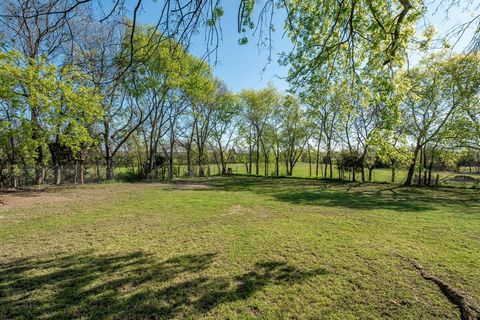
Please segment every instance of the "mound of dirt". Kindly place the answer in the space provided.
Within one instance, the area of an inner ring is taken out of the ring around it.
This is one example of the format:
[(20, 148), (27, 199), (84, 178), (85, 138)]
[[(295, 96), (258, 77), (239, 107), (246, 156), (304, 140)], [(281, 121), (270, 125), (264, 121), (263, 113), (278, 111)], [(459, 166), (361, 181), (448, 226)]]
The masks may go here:
[(473, 177), (465, 175), (456, 175), (456, 176), (448, 178), (447, 181), (456, 182), (471, 182), (475, 183), (479, 181), (480, 179), (477, 179)]

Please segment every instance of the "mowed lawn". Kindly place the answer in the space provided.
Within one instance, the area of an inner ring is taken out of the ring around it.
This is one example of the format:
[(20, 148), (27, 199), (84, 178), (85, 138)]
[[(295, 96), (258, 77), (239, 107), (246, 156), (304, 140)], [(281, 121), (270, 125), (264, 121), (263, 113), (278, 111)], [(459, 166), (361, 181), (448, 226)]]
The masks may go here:
[[(436, 180), (438, 174), (440, 185), (457, 186), (461, 187), (463, 186), (470, 187), (476, 184), (470, 182), (464, 183), (460, 181), (456, 182), (447, 181), (459, 175), (464, 176), (469, 176), (476, 179), (480, 179), (480, 174), (475, 172), (475, 168), (471, 171), (469, 167), (462, 167), (460, 172), (444, 171), (432, 171), (432, 183)], [(311, 173), (309, 164), (304, 162), (298, 162), (294, 168), (292, 176), (303, 178), (325, 178), (324, 169), (324, 165), (319, 166), (319, 173), (318, 177), (316, 175), (316, 165), (312, 162)], [(372, 173), (372, 181), (377, 182), (391, 182), (391, 168), (375, 168)], [(230, 163), (226, 166), (231, 168), (233, 173), (239, 175), (247, 175), (246, 167), (244, 163)], [(396, 169), (396, 174), (395, 183), (402, 184), (407, 179), (408, 170), (404, 168)], [(220, 171), (219, 166), (210, 164), (210, 175), (218, 175)], [(176, 167), (181, 176), (187, 177), (187, 166), (184, 165)], [(130, 168), (125, 167), (116, 169), (120, 174), (131, 172)], [(334, 164), (332, 178), (338, 179), (339, 172)], [(280, 176), (286, 176), (285, 168), (282, 162), (279, 172)], [(274, 164), (270, 164), (269, 173), (272, 178), (275, 174)], [(350, 172), (345, 172), (343, 180), (352, 180), (352, 176)], [(259, 175), (264, 176), (264, 164), (259, 165)], [(194, 165), (191, 167), (196, 173), (198, 170), (198, 166)], [(356, 177), (357, 181), (362, 179), (359, 171)], [(252, 174), (256, 173), (255, 165), (253, 163), (252, 168)], [(326, 179), (330, 177), (330, 171), (328, 166)], [(368, 179), (368, 169), (365, 170), (366, 179)], [(94, 167), (89, 171), (94, 175)], [(415, 172), (416, 176), (419, 173)]]
[(159, 183), (109, 184), (0, 194), (0, 319), (203, 319), (373, 319), (384, 318), (407, 319), (460, 319), (460, 312), (434, 282), (424, 279), (408, 259), (414, 259), (423, 265), (426, 271), (458, 289), (472, 300), (480, 302), (480, 191), (472, 189), (446, 189), (404, 188), (392, 185), (327, 182), (298, 179), (266, 179), (250, 177), (233, 177)]

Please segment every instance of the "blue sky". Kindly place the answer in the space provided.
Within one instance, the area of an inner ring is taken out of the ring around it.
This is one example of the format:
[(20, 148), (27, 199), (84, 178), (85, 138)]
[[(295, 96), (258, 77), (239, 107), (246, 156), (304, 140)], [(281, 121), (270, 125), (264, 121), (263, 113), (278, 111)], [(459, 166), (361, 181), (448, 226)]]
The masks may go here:
[[(287, 75), (288, 68), (283, 67), (277, 64), (278, 55), (283, 51), (288, 51), (292, 46), (291, 42), (286, 36), (282, 38), (283, 17), (277, 15), (275, 18), (275, 23), (278, 29), (273, 35), (273, 39), (272, 61), (268, 64), (268, 57), (269, 51), (266, 49), (260, 49), (257, 45), (257, 38), (251, 36), (249, 43), (245, 45), (239, 45), (238, 40), (242, 37), (237, 31), (237, 19), (238, 1), (227, 0), (222, 2), (224, 9), (224, 15), (221, 19), (222, 39), (220, 42), (217, 53), (217, 62), (213, 57), (210, 61), (214, 70), (215, 75), (226, 83), (230, 90), (236, 92), (246, 88), (265, 88), (270, 81), (278, 88), (283, 91), (288, 88), (287, 82), (281, 78)], [(143, 1), (143, 9), (139, 19), (141, 23), (145, 23), (152, 24), (156, 22), (159, 5), (152, 3), (152, 0)], [(201, 33), (193, 39), (189, 49), (192, 54), (199, 56), (203, 56), (206, 51), (205, 39), (203, 33)]]
[[(238, 41), (241, 36), (237, 31), (237, 19), (238, 1), (227, 0), (222, 2), (224, 9), (224, 15), (221, 20), (222, 38), (217, 53), (218, 58), (213, 67), (215, 75), (223, 80), (232, 91), (237, 92), (245, 88), (264, 88), (270, 81), (282, 91), (288, 89), (288, 83), (283, 79), (287, 74), (288, 68), (280, 66), (277, 62), (279, 54), (283, 51), (289, 51), (292, 45), (289, 39), (283, 36), (283, 17), (280, 13), (273, 19), (277, 29), (273, 34), (272, 62), (268, 64), (268, 50), (259, 48), (257, 44), (257, 38), (251, 36), (249, 43), (245, 45), (239, 45)], [(435, 4), (431, 4), (427, 14), (419, 23), (418, 28), (422, 29), (425, 25), (430, 23), (436, 25), (439, 36), (443, 36), (456, 25), (468, 21), (476, 5), (470, 5), (470, 11), (457, 8), (452, 9), (446, 14), (446, 9)], [(156, 21), (159, 6), (155, 4), (150, 0), (144, 1), (144, 3), (140, 18), (140, 23), (152, 23)], [(190, 51), (197, 56), (201, 56), (205, 53), (206, 49), (203, 33), (193, 39), (193, 42), (190, 47)], [(455, 51), (462, 51), (472, 38), (473, 30), (468, 30), (456, 45)], [(413, 65), (419, 58), (413, 54), (412, 59)], [(470, 0), (463, 0), (464, 4)], [(214, 59), (209, 62), (214, 63)]]

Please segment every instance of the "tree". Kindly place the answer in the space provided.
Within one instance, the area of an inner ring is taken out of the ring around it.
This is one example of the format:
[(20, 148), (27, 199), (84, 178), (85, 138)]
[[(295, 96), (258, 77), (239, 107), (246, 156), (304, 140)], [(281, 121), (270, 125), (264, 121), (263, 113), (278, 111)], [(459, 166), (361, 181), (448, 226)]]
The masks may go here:
[[(47, 64), (44, 58), (36, 60), (28, 58), (17, 52), (0, 53), (0, 77), (2, 85), (1, 95), (2, 105), (7, 106), (5, 118), (1, 128), (7, 128), (11, 150), (12, 166), (17, 148), (13, 140), (22, 141), (22, 157), (34, 160), (36, 168), (36, 184), (43, 184), (45, 175), (44, 168), (48, 157), (43, 151), (51, 149), (56, 175), (56, 183), (60, 183), (59, 169), (60, 163), (59, 149), (67, 150), (74, 158), (83, 145), (92, 143), (93, 139), (88, 128), (102, 113), (98, 103), (99, 99), (93, 88), (88, 85), (88, 77), (80, 72), (74, 66), (65, 66), (61, 71), (51, 64)], [(12, 137), (13, 133), (22, 133), (22, 139)]]
[[(251, 89), (243, 90), (240, 94), (240, 103), (242, 107), (242, 113), (244, 118), (246, 119), (250, 126), (248, 131), (249, 159), (249, 173), (251, 173), (253, 151), (255, 152), (256, 174), (257, 176), (259, 173), (260, 159), (260, 148), (264, 150), (265, 163), (268, 164), (268, 155), (263, 135), (269, 118), (274, 110), (274, 106), (278, 104), (279, 100), (279, 95), (276, 89), (270, 85), (269, 87), (258, 91)], [(268, 168), (265, 166), (265, 172), (268, 172)]]
[[(414, 141), (413, 152), (405, 185), (411, 185), (417, 161), (419, 158), (421, 163), (427, 144), (436, 142), (441, 137), (456, 137), (463, 129), (450, 124), (453, 118), (464, 109), (469, 107), (471, 101), (478, 93), (480, 84), (478, 55), (456, 55), (446, 59), (442, 59), (442, 53), (429, 56), (423, 59), (418, 66), (405, 74), (409, 82), (409, 88), (404, 107), (411, 140)], [(419, 171), (419, 183), (421, 183), (421, 171)]]
[(302, 154), (310, 137), (309, 129), (309, 125), (302, 109), (299, 100), (291, 96), (285, 96), (279, 116), (282, 120), (281, 132), (282, 148), (283, 149), (287, 176), (292, 176), (295, 165)]
[(213, 150), (217, 149), (221, 167), (220, 173), (224, 176), (227, 172), (227, 160), (230, 158), (231, 146), (234, 141), (234, 136), (237, 130), (237, 124), (235, 120), (239, 113), (238, 111), (236, 97), (230, 93), (224, 83), (217, 81), (217, 97), (215, 102), (216, 106), (213, 117), (215, 119), (211, 135), (215, 145)]

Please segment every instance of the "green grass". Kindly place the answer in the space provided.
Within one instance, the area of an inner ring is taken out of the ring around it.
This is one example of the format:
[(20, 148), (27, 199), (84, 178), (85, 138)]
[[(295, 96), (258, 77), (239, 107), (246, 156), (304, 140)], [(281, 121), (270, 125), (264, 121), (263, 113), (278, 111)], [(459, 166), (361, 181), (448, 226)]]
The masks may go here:
[(480, 235), (480, 193), (472, 189), (445, 189), (405, 188), (390, 185), (344, 183), (297, 179), (273, 179), (246, 177), (218, 178), (160, 183), (108, 184), (1, 195), (0, 218), (0, 319), (145, 319), (158, 318), (199, 319), (272, 319), (289, 318), (332, 319), (435, 319), (458, 319), (460, 313), (435, 284), (422, 278), (405, 258), (418, 260), (427, 270), (480, 303)]
[[(295, 166), (292, 177), (310, 178), (324, 178), (324, 166), (319, 167), (319, 176), (316, 175), (315, 164), (312, 164), (312, 173), (310, 176), (310, 167), (308, 163), (300, 162)], [(446, 171), (432, 171), (432, 179), (435, 180), (437, 174), (439, 175), (440, 183), (444, 185), (464, 186), (460, 181), (455, 183), (442, 181), (445, 179), (453, 177), (457, 175), (467, 175), (476, 178), (480, 178), (480, 175), (468, 172), (467, 168), (461, 168), (463, 169), (462, 173), (458, 173)], [(373, 170), (372, 179), (373, 182), (391, 182), (391, 168), (378, 168)], [(233, 163), (226, 166), (232, 168), (232, 173), (239, 175), (246, 175), (247, 173), (246, 168), (244, 163)], [(396, 169), (396, 175), (395, 182), (401, 184), (406, 180), (407, 174), (407, 169)], [(210, 165), (210, 175), (218, 175), (220, 171), (216, 165)], [(180, 176), (186, 176), (187, 172), (187, 167), (184, 165), (175, 168), (180, 172)], [(280, 175), (285, 177), (286, 173), (285, 166), (281, 164), (280, 169)], [(259, 175), (264, 176), (264, 164), (259, 165)], [(269, 175), (274, 176), (274, 165), (270, 163), (269, 170)], [(338, 180), (338, 171), (334, 165), (333, 172), (333, 178)], [(345, 173), (344, 180), (352, 180), (350, 173)], [(362, 179), (360, 173), (357, 173), (357, 181)], [(255, 166), (253, 163), (252, 168), (252, 173), (255, 174)], [(327, 179), (330, 175), (330, 171), (327, 167)], [(125, 172), (125, 168), (119, 168), (119, 171)], [(472, 186), (472, 183), (465, 183), (468, 187)], [(366, 177), (368, 177), (368, 172), (366, 168), (365, 171)], [(197, 170), (197, 166), (193, 165), (193, 170)]]

